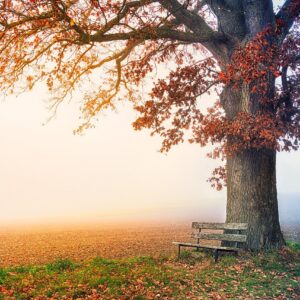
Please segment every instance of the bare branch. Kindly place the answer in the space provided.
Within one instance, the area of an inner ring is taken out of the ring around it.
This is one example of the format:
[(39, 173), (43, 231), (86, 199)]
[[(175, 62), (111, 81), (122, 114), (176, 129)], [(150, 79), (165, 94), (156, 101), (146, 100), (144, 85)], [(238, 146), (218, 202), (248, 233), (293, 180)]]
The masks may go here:
[(157, 39), (169, 39), (173, 40), (190, 42), (195, 43), (203, 43), (207, 42), (211, 40), (211, 36), (199, 36), (189, 32), (185, 32), (172, 29), (167, 26), (163, 26), (156, 28), (147, 28), (133, 31), (125, 33), (116, 33), (100, 35), (95, 34), (90, 36), (89, 40), (93, 42), (105, 42), (121, 40), (140, 39), (148, 40), (150, 39), (154, 40)]
[(227, 54), (228, 50), (228, 43), (229, 41), (227, 37), (224, 33), (214, 31), (206, 22), (204, 19), (195, 12), (189, 10), (178, 2), (177, 0), (158, 0), (164, 8), (165, 8), (177, 19), (179, 23), (183, 24), (195, 34), (200, 40), (199, 42), (203, 44), (219, 61), (226, 61)]
[(159, 0), (163, 7), (167, 9), (181, 24), (183, 24), (193, 32), (198, 35), (207, 38), (207, 40), (214, 40), (212, 39), (218, 40), (225, 39), (225, 35), (221, 35), (216, 32), (210, 27), (208, 25), (204, 20), (204, 19), (197, 14), (188, 10), (176, 0)]
[(123, 18), (125, 18), (130, 9), (134, 9), (132, 8), (138, 9), (138, 8), (151, 3), (156, 2), (156, 0), (142, 0), (138, 1), (135, 1), (124, 3), (120, 9), (120, 10), (116, 17), (111, 20), (106, 22), (106, 25), (101, 28), (95, 35), (97, 37), (101, 36), (106, 32), (107, 32), (120, 22)]

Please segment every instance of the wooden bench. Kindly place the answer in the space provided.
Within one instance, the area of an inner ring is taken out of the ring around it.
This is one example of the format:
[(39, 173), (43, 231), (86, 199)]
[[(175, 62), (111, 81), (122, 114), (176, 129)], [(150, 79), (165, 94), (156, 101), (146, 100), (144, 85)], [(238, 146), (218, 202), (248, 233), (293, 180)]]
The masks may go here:
[[(193, 232), (192, 234), (192, 238), (196, 239), (196, 243), (177, 242), (173, 242), (173, 244), (178, 245), (178, 258), (180, 258), (180, 247), (193, 247), (198, 249), (209, 249), (213, 251), (214, 255), (215, 263), (218, 259), (219, 252), (232, 252), (237, 254), (245, 245), (247, 239), (247, 235), (248, 223), (205, 223), (193, 222), (192, 225)], [(211, 240), (218, 241), (220, 245), (210, 245), (202, 242), (203, 240), (207, 241)], [(226, 246), (222, 246), (222, 242), (226, 242)], [(203, 230), (209, 230), (209, 232), (203, 232)], [(214, 231), (219, 231), (217, 233)], [(224, 230), (226, 231), (224, 234)], [(222, 233), (219, 232), (222, 231)]]

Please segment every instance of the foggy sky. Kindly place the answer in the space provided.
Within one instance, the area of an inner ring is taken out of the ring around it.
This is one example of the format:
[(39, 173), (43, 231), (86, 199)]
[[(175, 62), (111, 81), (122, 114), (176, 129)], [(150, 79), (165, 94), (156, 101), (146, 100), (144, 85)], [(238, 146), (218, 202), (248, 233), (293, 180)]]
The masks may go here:
[[(0, 176), (0, 223), (35, 222), (63, 222), (83, 220), (103, 221), (108, 220), (118, 220), (169, 219), (198, 217), (202, 219), (224, 219), (226, 191), (218, 192), (212, 189), (207, 181), (211, 171), (219, 162), (206, 158), (207, 149), (202, 149), (196, 145), (184, 144), (173, 148), (167, 155), (159, 153), (161, 139), (157, 137), (150, 137), (148, 131), (136, 132), (130, 125), (135, 119), (135, 113), (124, 104), (120, 104), (118, 112), (108, 112), (100, 118), (95, 129), (90, 129), (83, 136), (73, 135), (73, 131), (80, 124), (78, 107), (80, 99), (75, 99), (70, 103), (64, 103), (53, 120), (46, 122), (50, 114), (46, 107), (49, 96), (43, 89), (40, 88), (17, 97), (13, 96), (7, 97), (0, 105), (0, 133), (1, 137)], [(300, 152), (279, 154), (278, 163), (278, 191), (282, 195), (284, 207), (290, 195), (300, 195), (299, 176)]]
[[(71, 103), (63, 103), (54, 120), (47, 122), (50, 112), (46, 108), (49, 94), (40, 87), (18, 97), (10, 96), (0, 103), (0, 136), (1, 144), (0, 167), (0, 223), (7, 224), (38, 222), (53, 222), (162, 219), (183, 219), (198, 218), (203, 221), (214, 219), (224, 219), (226, 191), (218, 192), (212, 189), (207, 181), (211, 171), (219, 162), (209, 159), (204, 155), (209, 151), (196, 145), (185, 144), (175, 147), (166, 155), (159, 153), (161, 139), (157, 137), (150, 137), (148, 131), (136, 132), (130, 125), (135, 119), (135, 113), (126, 105), (120, 103), (118, 112), (108, 112), (99, 118), (96, 129), (88, 130), (84, 136), (73, 135), (73, 131), (79, 124), (79, 97), (75, 97)], [(299, 172), (300, 166), (300, 151), (292, 153), (282, 153), (278, 154), (277, 171), (278, 190), (280, 201), (280, 209), (285, 218), (300, 219), (299, 204), (294, 200), (300, 198)]]

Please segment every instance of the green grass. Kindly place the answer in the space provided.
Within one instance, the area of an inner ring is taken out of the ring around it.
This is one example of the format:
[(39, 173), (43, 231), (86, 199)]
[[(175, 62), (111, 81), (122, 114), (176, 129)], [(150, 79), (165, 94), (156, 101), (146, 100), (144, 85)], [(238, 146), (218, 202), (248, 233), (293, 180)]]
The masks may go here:
[(46, 264), (45, 267), (46, 271), (51, 273), (52, 272), (59, 272), (69, 270), (73, 271), (76, 267), (76, 264), (71, 261), (72, 260), (66, 259), (62, 259), (64, 260), (59, 260), (53, 263)]
[(288, 247), (289, 247), (295, 251), (300, 251), (300, 242), (296, 243), (298, 242), (294, 242), (290, 241), (291, 242), (287, 242)]
[(231, 256), (222, 256), (216, 265), (211, 255), (189, 251), (184, 251), (181, 259), (167, 258), (138, 257), (114, 260), (97, 257), (80, 263), (65, 259), (38, 266), (20, 266), (12, 268), (0, 268), (0, 299), (62, 299), (149, 299), (153, 298), (162, 299), (166, 297), (173, 299), (265, 299), (294, 299), (300, 296), (299, 282), (300, 270), (300, 244), (293, 243), (283, 250), (278, 252), (273, 251), (255, 254), (246, 253), (239, 257)]

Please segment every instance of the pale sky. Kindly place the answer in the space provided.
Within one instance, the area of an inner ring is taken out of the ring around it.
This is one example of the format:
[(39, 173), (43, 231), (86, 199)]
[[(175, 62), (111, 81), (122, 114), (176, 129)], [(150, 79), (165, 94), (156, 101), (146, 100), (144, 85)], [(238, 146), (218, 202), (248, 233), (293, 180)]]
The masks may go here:
[[(49, 94), (40, 88), (17, 97), (8, 97), (0, 105), (0, 133), (1, 137), (0, 176), (0, 215), (1, 223), (31, 222), (56, 222), (82, 220), (104, 221), (111, 219), (117, 220), (144, 219), (169, 219), (194, 217), (224, 219), (226, 191), (220, 192), (214, 191), (206, 181), (217, 162), (205, 157), (206, 150), (196, 145), (184, 144), (176, 147), (166, 155), (159, 153), (160, 137), (150, 137), (147, 131), (135, 132), (130, 125), (135, 118), (135, 113), (126, 106), (121, 104), (118, 112), (111, 112), (101, 117), (95, 129), (88, 130), (84, 136), (73, 135), (72, 131), (79, 125), (78, 99), (74, 99), (72, 103), (65, 103), (59, 110), (55, 119), (43, 126), (50, 114), (46, 107)], [(300, 195), (299, 177), (300, 161), (300, 152), (288, 154), (280, 154), (278, 161), (278, 189), (281, 194)]]
[[(219, 163), (204, 156), (207, 151), (196, 145), (185, 144), (175, 147), (166, 155), (158, 152), (161, 141), (159, 137), (150, 137), (147, 131), (137, 132), (130, 125), (135, 119), (135, 113), (124, 104), (119, 105), (118, 112), (111, 112), (101, 117), (95, 129), (88, 130), (84, 136), (73, 135), (73, 131), (79, 124), (79, 97), (61, 106), (55, 119), (43, 126), (50, 114), (46, 107), (49, 94), (40, 87), (18, 97), (10, 96), (0, 103), (0, 136), (1, 144), (0, 167), (0, 224), (10, 224), (24, 222), (67, 222), (83, 220), (101, 221), (112, 220), (138, 220), (183, 219), (198, 218), (203, 221), (210, 219), (224, 219), (226, 192), (218, 192), (212, 189), (207, 181), (211, 170)], [(299, 210), (289, 208), (290, 199), (300, 198), (299, 172), (300, 166), (300, 152), (279, 154), (277, 168), (278, 189), (281, 210), (286, 215), (293, 211), (293, 218), (300, 219)]]

